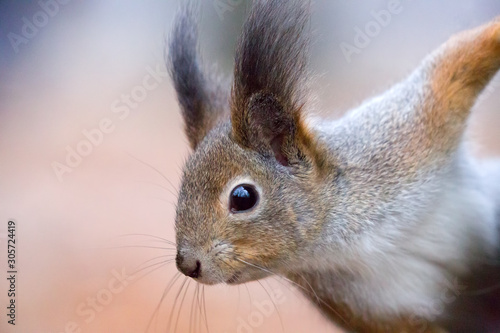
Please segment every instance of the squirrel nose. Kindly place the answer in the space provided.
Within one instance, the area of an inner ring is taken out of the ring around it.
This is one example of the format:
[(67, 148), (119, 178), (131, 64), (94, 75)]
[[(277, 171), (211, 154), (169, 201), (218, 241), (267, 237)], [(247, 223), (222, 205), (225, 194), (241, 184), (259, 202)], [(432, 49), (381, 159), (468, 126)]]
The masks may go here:
[(177, 267), (179, 270), (181, 272), (185, 275), (192, 278), (198, 278), (201, 274), (201, 262), (198, 260), (188, 261), (179, 253), (177, 253), (176, 258), (176, 263)]

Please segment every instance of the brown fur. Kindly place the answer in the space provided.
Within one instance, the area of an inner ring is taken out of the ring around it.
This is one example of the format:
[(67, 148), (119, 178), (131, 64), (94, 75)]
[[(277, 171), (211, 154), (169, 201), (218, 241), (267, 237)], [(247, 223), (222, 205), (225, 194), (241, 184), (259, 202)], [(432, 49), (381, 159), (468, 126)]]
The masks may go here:
[[(419, 303), (428, 304), (433, 291), (446, 288), (446, 280), (457, 276), (464, 281), (471, 278), (470, 272), (479, 267), (476, 258), (490, 258), (496, 230), (488, 230), (488, 214), (480, 215), (489, 190), (482, 186), (482, 179), (461, 144), (468, 114), (477, 96), (500, 66), (500, 24), (498, 20), (477, 29), (457, 35), (428, 57), (412, 75), (380, 97), (370, 100), (335, 123), (306, 125), (309, 8), (308, 1), (256, 0), (237, 47), (233, 82), (231, 94), (214, 80), (215, 91), (199, 65), (192, 12), (186, 10), (178, 19), (171, 44), (171, 69), (186, 125), (186, 133), (194, 150), (185, 166), (177, 208), (176, 225), (179, 269), (187, 275), (198, 265), (201, 269), (194, 278), (203, 283), (243, 283), (276, 274), (289, 278), (327, 317), (346, 328), (360, 332), (446, 332), (442, 327), (483, 329), (481, 320), (463, 324), (455, 311), (465, 304), (462, 297), (439, 318), (432, 318), (419, 311)], [(253, 210), (234, 214), (229, 209), (229, 194), (234, 185), (250, 183), (258, 189), (260, 200)], [(459, 221), (448, 221), (440, 210), (451, 205), (446, 214)], [(470, 198), (452, 196), (465, 188)], [(383, 279), (394, 279), (395, 287)]]
[[(431, 83), (431, 95), (425, 100), (426, 118), (426, 128), (432, 130), (429, 134), (429, 140), (435, 142), (445, 137), (447, 142), (441, 142), (443, 149), (448, 149), (456, 146), (463, 130), (463, 126), (478, 95), (495, 74), (500, 66), (500, 17), (494, 21), (472, 30), (463, 32), (453, 37), (443, 46), (439, 49), (431, 59), (432, 67), (429, 71)], [(447, 131), (446, 136), (436, 131)]]

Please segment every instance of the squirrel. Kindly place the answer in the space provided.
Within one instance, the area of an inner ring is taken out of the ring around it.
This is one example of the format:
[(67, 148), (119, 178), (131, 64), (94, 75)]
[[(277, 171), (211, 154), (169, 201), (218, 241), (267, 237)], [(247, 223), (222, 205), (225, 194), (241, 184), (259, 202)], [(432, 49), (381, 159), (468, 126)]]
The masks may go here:
[(186, 5), (177, 16), (169, 42), (168, 66), (181, 109), (187, 137), (193, 151), (184, 167), (176, 210), (176, 264), (180, 272), (204, 284), (240, 284), (274, 275), (283, 277), (297, 288), (333, 322), (349, 331), (364, 332), (500, 332), (500, 269), (500, 162), (493, 160), (477, 161), (466, 148), (464, 135), (470, 111), (478, 96), (500, 67), (500, 18), (477, 28), (457, 34), (423, 60), (420, 66), (405, 79), (380, 96), (372, 98), (337, 120), (319, 120), (311, 116), (308, 61), (310, 49), (310, 1), (286, 0), (255, 0), (252, 5), (237, 45), (232, 83), (226, 85), (218, 74), (205, 69), (198, 54), (196, 12), (194, 4)]

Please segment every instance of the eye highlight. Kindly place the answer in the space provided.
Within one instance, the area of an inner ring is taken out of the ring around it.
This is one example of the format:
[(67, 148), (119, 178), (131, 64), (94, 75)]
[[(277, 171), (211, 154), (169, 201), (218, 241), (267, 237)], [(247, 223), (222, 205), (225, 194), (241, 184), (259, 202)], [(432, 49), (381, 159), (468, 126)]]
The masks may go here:
[(257, 203), (259, 199), (259, 196), (254, 186), (247, 184), (240, 184), (234, 188), (231, 192), (229, 200), (229, 205), (231, 213), (238, 213), (245, 212), (253, 208)]

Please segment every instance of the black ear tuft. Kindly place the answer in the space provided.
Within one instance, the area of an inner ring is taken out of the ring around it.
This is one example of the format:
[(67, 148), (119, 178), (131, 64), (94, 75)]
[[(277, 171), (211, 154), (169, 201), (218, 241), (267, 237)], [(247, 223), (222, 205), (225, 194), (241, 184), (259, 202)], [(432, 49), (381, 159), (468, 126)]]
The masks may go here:
[(256, 0), (243, 29), (236, 52), (231, 109), (232, 133), (235, 140), (242, 145), (257, 150), (261, 153), (267, 151), (274, 154), (278, 162), (287, 165), (292, 156), (288, 156), (294, 143), (301, 111), (305, 100), (308, 58), (310, 38), (309, 34), (310, 10), (309, 1), (287, 0)]
[(185, 131), (193, 150), (216, 123), (229, 113), (228, 106), (229, 90), (221, 84), (219, 79), (213, 74), (207, 75), (203, 70), (198, 54), (198, 47), (197, 40), (198, 34), (196, 22), (194, 18), (196, 10), (191, 3), (181, 10), (176, 19), (169, 43), (168, 68), (176, 90), (185, 124)]

